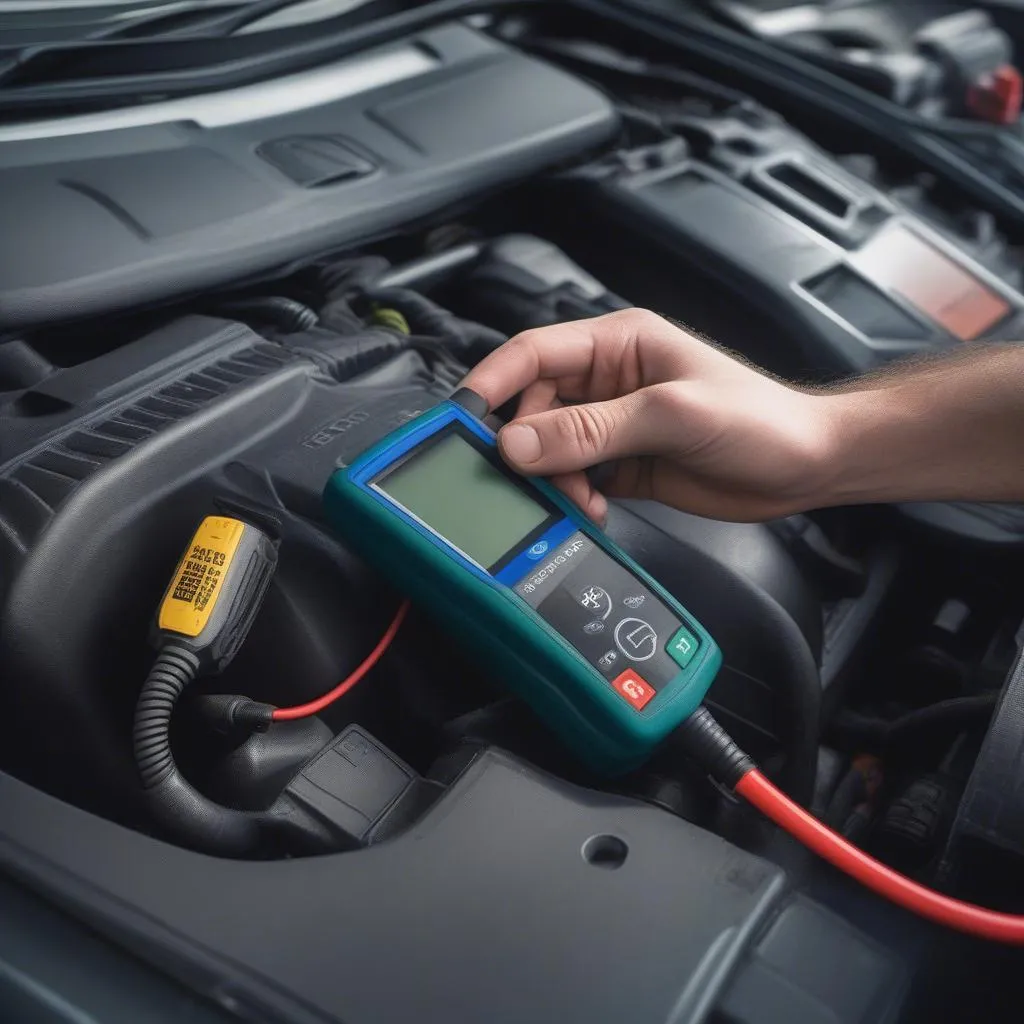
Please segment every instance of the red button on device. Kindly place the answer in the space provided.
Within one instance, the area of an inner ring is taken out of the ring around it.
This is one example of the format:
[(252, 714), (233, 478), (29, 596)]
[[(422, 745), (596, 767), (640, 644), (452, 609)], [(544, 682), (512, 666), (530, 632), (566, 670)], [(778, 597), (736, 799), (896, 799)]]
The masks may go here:
[(613, 688), (632, 705), (635, 709), (640, 710), (655, 696), (656, 691), (641, 677), (633, 669), (627, 669), (612, 681)]

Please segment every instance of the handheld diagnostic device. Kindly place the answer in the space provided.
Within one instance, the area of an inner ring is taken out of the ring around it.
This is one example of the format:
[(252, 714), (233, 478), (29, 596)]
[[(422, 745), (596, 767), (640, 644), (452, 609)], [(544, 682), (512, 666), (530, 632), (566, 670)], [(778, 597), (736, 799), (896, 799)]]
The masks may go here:
[(655, 746), (696, 710), (721, 664), (720, 650), (699, 623), (550, 483), (515, 474), (498, 455), (495, 434), (481, 419), (488, 412), (481, 396), (465, 389), (396, 430), (331, 477), (324, 492), (327, 514), (337, 532), (402, 591), (448, 627), (450, 641), (470, 650), (491, 674), (525, 699), (556, 733), (596, 770), (615, 775), (643, 763)]

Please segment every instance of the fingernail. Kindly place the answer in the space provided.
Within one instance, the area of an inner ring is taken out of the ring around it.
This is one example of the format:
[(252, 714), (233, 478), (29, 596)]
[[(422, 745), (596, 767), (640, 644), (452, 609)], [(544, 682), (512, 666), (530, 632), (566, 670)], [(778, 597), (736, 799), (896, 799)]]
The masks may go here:
[(531, 426), (524, 424), (511, 424), (501, 431), (500, 439), (503, 452), (510, 461), (522, 465), (528, 465), (538, 460), (541, 455), (541, 442), (537, 431)]

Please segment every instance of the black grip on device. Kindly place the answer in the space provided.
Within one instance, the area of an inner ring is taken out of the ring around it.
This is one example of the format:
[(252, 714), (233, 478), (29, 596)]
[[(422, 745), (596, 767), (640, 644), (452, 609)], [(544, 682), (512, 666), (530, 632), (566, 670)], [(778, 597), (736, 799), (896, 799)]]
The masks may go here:
[(456, 390), (448, 400), (464, 409), (479, 420), (483, 420), (490, 412), (487, 400), (469, 388), (462, 387)]
[(712, 778), (732, 789), (745, 775), (756, 767), (752, 758), (743, 751), (719, 724), (705, 707), (701, 706), (676, 730), (675, 737), (683, 751), (701, 766)]

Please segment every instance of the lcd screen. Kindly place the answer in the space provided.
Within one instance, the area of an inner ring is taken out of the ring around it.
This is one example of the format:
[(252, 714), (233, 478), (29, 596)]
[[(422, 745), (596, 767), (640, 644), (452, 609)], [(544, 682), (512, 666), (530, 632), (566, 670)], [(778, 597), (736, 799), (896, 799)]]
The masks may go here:
[(1010, 304), (965, 269), (915, 234), (901, 227), (895, 227), (874, 239), (858, 253), (853, 262), (863, 274), (876, 284), (900, 296), (963, 342), (974, 340), (1005, 318), (1011, 310)]
[(485, 569), (491, 567), (544, 523), (552, 512), (508, 478), (460, 434), (453, 432), (441, 437), (377, 480), (376, 486), (427, 526)]

